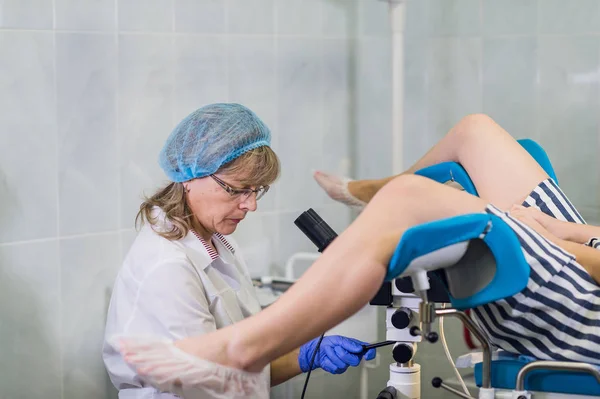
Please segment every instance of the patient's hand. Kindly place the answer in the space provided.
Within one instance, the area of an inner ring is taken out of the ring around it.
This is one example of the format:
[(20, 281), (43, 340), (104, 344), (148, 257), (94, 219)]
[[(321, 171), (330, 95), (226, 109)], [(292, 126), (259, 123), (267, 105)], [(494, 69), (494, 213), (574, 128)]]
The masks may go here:
[(520, 217), (530, 221), (529, 223), (522, 219), (522, 221), (538, 231), (535, 227), (529, 224), (531, 223), (536, 223), (542, 226), (546, 233), (550, 233), (554, 236), (563, 239), (567, 238), (563, 236), (564, 228), (564, 222), (546, 214), (534, 207), (525, 207), (521, 205), (513, 205), (510, 211), (510, 214), (516, 217), (515, 215), (520, 215)]
[(531, 208), (524, 207), (519, 205), (514, 205), (511, 209), (509, 214), (514, 218), (530, 227), (545, 238), (552, 242), (557, 243), (561, 240), (536, 218), (538, 212), (539, 213), (547, 217), (549, 217), (538, 210)]

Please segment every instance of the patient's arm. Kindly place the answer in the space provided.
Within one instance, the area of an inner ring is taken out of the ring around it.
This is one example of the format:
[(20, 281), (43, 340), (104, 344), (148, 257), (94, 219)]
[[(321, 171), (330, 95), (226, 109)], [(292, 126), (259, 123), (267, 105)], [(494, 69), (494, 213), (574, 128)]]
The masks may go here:
[(557, 244), (575, 256), (577, 261), (591, 276), (598, 285), (600, 285), (600, 253), (598, 250), (585, 245), (565, 240), (560, 240)]
[[(545, 216), (560, 223), (565, 226), (573, 227), (576, 234), (591, 233), (586, 239), (579, 242), (561, 237), (554, 234), (535, 217), (535, 213), (531, 212), (530, 208), (526, 208), (521, 206), (513, 206), (510, 213), (511, 216), (532, 228), (542, 236), (575, 256), (578, 263), (589, 273), (596, 283), (600, 285), (600, 253), (598, 250), (582, 244), (588, 241), (591, 236), (600, 233), (599, 228), (597, 227), (566, 222), (556, 220), (542, 213)], [(575, 227), (589, 227), (592, 229), (575, 229)], [(559, 234), (564, 234), (564, 230), (559, 230)]]
[(577, 243), (583, 244), (587, 242), (593, 237), (600, 237), (600, 227), (569, 222), (556, 219), (548, 215), (533, 207), (524, 207), (520, 205), (512, 205), (511, 214), (516, 213), (523, 213), (534, 219), (540, 224), (549, 232), (560, 239)]
[(559, 226), (560, 232), (560, 237), (565, 240), (574, 242), (582, 244), (588, 242), (591, 238), (596, 237), (600, 237), (600, 227), (589, 225), (585, 225), (573, 223), (569, 222), (557, 221)]

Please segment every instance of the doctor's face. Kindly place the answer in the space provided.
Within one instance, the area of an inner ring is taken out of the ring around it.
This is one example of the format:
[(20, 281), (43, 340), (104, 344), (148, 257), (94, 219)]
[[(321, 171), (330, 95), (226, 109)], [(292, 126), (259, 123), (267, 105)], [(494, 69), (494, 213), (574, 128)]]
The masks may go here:
[(257, 200), (264, 192), (266, 188), (253, 186), (246, 186), (239, 182), (244, 181), (231, 175), (217, 173), (217, 174), (202, 178), (192, 180), (183, 184), (188, 191), (187, 196), (188, 203), (197, 220), (206, 231), (211, 234), (216, 232), (226, 235), (233, 233), (241, 221), (245, 218), (247, 213), (257, 210)]

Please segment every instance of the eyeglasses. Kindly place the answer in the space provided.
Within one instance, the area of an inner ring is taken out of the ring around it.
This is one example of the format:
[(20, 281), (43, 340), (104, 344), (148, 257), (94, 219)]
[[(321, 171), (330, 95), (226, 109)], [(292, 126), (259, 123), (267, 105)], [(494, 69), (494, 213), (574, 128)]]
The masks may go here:
[(222, 180), (218, 178), (214, 175), (209, 176), (226, 191), (232, 198), (246, 200), (254, 193), (256, 194), (256, 199), (257, 201), (263, 197), (269, 190), (270, 186), (261, 186), (255, 189), (245, 188), (244, 189), (234, 188), (230, 186)]

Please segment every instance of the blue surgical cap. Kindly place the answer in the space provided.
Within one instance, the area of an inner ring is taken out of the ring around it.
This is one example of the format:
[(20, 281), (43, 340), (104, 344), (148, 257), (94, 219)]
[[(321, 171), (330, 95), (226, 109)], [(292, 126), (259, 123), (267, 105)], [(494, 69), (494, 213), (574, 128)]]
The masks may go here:
[(182, 182), (211, 175), (216, 172), (220, 167), (245, 153), (258, 147), (270, 145), (270, 131), (260, 118), (249, 109), (239, 104), (218, 103), (205, 106), (191, 113), (178, 124), (167, 140), (159, 156), (159, 164), (171, 181), (176, 182)]

